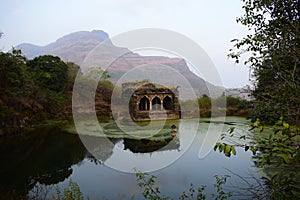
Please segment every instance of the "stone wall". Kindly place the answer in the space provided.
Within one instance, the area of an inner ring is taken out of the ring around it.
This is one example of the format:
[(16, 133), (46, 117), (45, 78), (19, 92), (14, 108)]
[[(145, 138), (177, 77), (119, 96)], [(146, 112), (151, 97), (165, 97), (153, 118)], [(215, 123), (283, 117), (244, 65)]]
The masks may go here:
[(130, 98), (129, 107), (130, 114), (133, 120), (136, 121), (158, 120), (171, 119), (176, 119), (180, 118), (180, 108), (178, 98), (178, 90), (175, 88), (171, 88), (164, 86), (151, 83), (144, 83), (142, 84), (138, 82), (136, 83), (129, 83), (123, 84), (122, 93), (123, 98)]

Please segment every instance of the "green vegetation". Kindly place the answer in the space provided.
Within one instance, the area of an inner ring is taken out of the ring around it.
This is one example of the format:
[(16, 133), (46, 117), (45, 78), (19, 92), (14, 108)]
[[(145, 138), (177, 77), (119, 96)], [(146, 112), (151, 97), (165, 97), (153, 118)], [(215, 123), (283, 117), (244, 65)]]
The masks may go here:
[[(11, 53), (0, 52), (0, 77), (1, 81), (0, 90), (0, 134), (11, 133), (15, 133), (24, 127), (41, 123), (46, 120), (61, 119), (68, 119), (71, 115), (71, 104), (73, 85), (80, 67), (71, 62), (65, 63), (56, 56), (46, 55), (37, 57), (31, 60), (22, 55), (20, 50), (13, 49)], [(96, 111), (99, 116), (111, 116), (109, 107), (111, 95), (114, 87), (112, 83), (106, 79), (110, 77), (108, 73), (101, 71), (101, 68), (92, 68), (93, 72), (87, 73), (95, 75), (94, 71), (97, 70), (103, 74), (102, 78), (98, 84), (96, 99)], [(78, 75), (86, 81), (94, 77), (83, 76), (82, 73)]]
[(55, 193), (51, 195), (51, 199), (49, 194), (49, 192), (54, 189), (54, 186), (49, 186), (37, 185), (30, 191), (28, 195), (18, 195), (7, 197), (9, 199), (25, 199), (23, 200), (30, 199), (44, 199), (63, 200), (82, 200), (86, 199), (88, 200), (91, 198), (87, 197), (85, 198), (83, 194), (80, 189), (79, 185), (74, 181), (70, 179), (67, 186), (61, 190), (58, 186), (58, 184), (55, 188)]
[[(262, 174), (267, 180), (267, 189), (257, 188), (248, 188), (261, 199), (297, 199), (300, 194), (300, 179), (299, 175), (300, 167), (300, 62), (300, 4), (298, 0), (243, 0), (244, 15), (236, 20), (252, 32), (241, 39), (233, 39), (234, 47), (229, 56), (239, 63), (242, 55), (250, 55), (244, 64), (249, 66), (252, 72), (254, 87), (252, 94), (255, 99), (253, 103), (253, 109), (246, 101), (236, 98), (222, 96), (213, 100), (205, 95), (196, 101), (181, 102), (182, 109), (191, 111), (190, 116), (199, 116), (199, 113), (193, 113), (195, 106), (198, 106), (202, 117), (210, 117), (212, 112), (212, 105), (218, 110), (226, 109), (227, 115), (246, 116), (251, 108), (250, 116), (254, 123), (251, 129), (255, 130), (252, 135), (248, 136), (242, 134), (233, 127), (229, 129), (227, 133), (222, 135), (223, 142), (216, 143), (214, 150), (223, 153), (228, 157), (237, 154), (236, 147), (241, 147), (253, 153), (254, 161), (257, 167), (261, 168)], [(79, 68), (72, 63), (65, 63), (57, 57), (51, 56), (41, 56), (29, 61), (23, 56), (19, 50), (13, 50), (12, 53), (0, 53), (0, 77), (1, 81), (0, 90), (0, 128), (21, 127), (27, 124), (33, 124), (44, 119), (50, 119), (70, 112), (70, 93), (77, 72)], [(137, 173), (138, 185), (144, 189), (143, 196), (147, 199), (170, 199), (160, 194), (159, 187), (154, 185), (156, 177), (141, 173)], [(102, 97), (96, 95), (96, 101), (99, 109), (97, 114), (105, 114), (109, 108), (111, 93), (114, 87), (107, 79), (109, 74), (104, 74), (103, 80), (99, 82), (97, 91), (108, 96)], [(57, 195), (57, 199), (70, 199), (83, 198), (78, 185), (70, 181), (69, 189), (64, 190), (63, 198), (59, 189)], [(189, 191), (182, 194), (181, 199), (205, 199), (207, 195), (203, 193), (205, 185), (195, 189), (192, 184)], [(224, 192), (222, 186), (226, 181), (226, 177), (216, 177), (217, 196), (211, 195), (216, 199), (228, 199), (232, 194)], [(87, 84), (91, 80), (104, 72), (97, 68), (89, 70)], [(236, 136), (238, 143), (231, 144), (227, 141)], [(226, 97), (227, 106), (222, 105)]]
[[(72, 113), (72, 108), (71, 103), (73, 86), (76, 78), (84, 85), (93, 84), (101, 76), (97, 86), (97, 92), (95, 98), (95, 104), (97, 116), (105, 121), (111, 118), (111, 110), (110, 106), (112, 93), (115, 87), (108, 79), (110, 76), (107, 71), (103, 71), (100, 67), (94, 67), (89, 69), (86, 74), (78, 73), (79, 66), (71, 62), (66, 63), (55, 56), (48, 55), (40, 56), (30, 60), (23, 56), (20, 50), (13, 49), (11, 53), (0, 53), (0, 76), (1, 80), (0, 91), (0, 107), (1, 111), (0, 116), (0, 134), (11, 132), (18, 132), (20, 128), (40, 123), (46, 120), (60, 119), (69, 119)], [(192, 115), (198, 116), (194, 112), (194, 103), (198, 103), (201, 117), (209, 117), (211, 114), (211, 103), (212, 101), (218, 105), (218, 101), (223, 99), (211, 99), (205, 95), (196, 102), (183, 102), (183, 107), (187, 106), (186, 108), (192, 112)], [(248, 104), (246, 101), (230, 97), (225, 97), (228, 103), (227, 114), (232, 115), (244, 116), (247, 114)]]
[[(181, 106), (182, 110), (188, 110), (192, 112), (189, 115), (192, 117), (196, 117), (200, 115), (197, 113), (193, 112), (194, 111), (196, 106), (198, 106), (201, 118), (202, 117), (211, 117), (212, 109), (214, 109), (215, 114), (219, 112), (217, 111), (222, 111), (226, 110), (226, 115), (229, 116), (240, 116), (247, 117), (249, 113), (249, 111), (251, 107), (251, 102), (250, 102), (246, 100), (230, 96), (225, 96), (223, 95), (217, 98), (213, 99), (207, 96), (208, 95), (203, 95), (202, 97), (197, 99), (197, 101), (190, 100), (182, 102), (181, 101)], [(224, 102), (226, 102), (226, 105), (224, 105)], [(213, 104), (214, 108), (212, 108)]]
[[(83, 200), (85, 199), (82, 193), (78, 184), (71, 179), (70, 180), (68, 186), (69, 187), (64, 188), (63, 193), (57, 185), (56, 190), (56, 194), (52, 196), (52, 199), (59, 200)], [(88, 197), (87, 199), (89, 199)]]
[[(299, 175), (300, 165), (300, 85), (300, 65), (299, 61), (300, 53), (300, 5), (298, 0), (243, 0), (244, 4), (243, 8), (245, 12), (244, 16), (237, 19), (238, 22), (252, 30), (252, 33), (240, 40), (234, 39), (235, 47), (229, 55), (238, 63), (242, 54), (250, 55), (249, 59), (244, 63), (253, 71), (254, 85), (253, 95), (255, 99), (253, 108), (250, 114), (254, 123), (251, 130), (257, 130), (250, 137), (242, 134), (233, 127), (229, 129), (227, 134), (222, 134), (223, 143), (217, 143), (214, 149), (223, 153), (228, 157), (236, 154), (235, 147), (244, 147), (245, 151), (252, 150), (254, 161), (257, 167), (261, 168), (263, 176), (268, 180), (267, 185), (268, 189), (257, 188), (253, 188), (253, 193), (258, 194), (260, 199), (299, 199), (300, 179)], [(235, 144), (230, 144), (227, 142), (232, 140), (235, 136), (239, 142)], [(270, 124), (274, 126), (265, 126)]]
[[(192, 183), (188, 190), (183, 192), (178, 198), (182, 200), (190, 200), (194, 199), (201, 200), (207, 199), (208, 196), (215, 200), (224, 200), (232, 198), (232, 192), (225, 192), (224, 186), (229, 176), (225, 175), (226, 176), (217, 176), (216, 174), (215, 179), (214, 188), (216, 189), (216, 193), (208, 194), (204, 193), (206, 186), (202, 186), (197, 188), (196, 189)], [(159, 186), (155, 185), (155, 181), (157, 177), (150, 175), (146, 173), (137, 172), (136, 174), (138, 185), (145, 190), (141, 193), (145, 199), (154, 200), (159, 200), (174, 199), (167, 196), (164, 196), (161, 192)], [(51, 199), (58, 200), (80, 200), (89, 199), (89, 197), (85, 198), (78, 184), (70, 178), (68, 185), (63, 190), (56, 186), (54, 195), (53, 193)], [(49, 196), (49, 192), (54, 186), (47, 187), (40, 185), (34, 188), (31, 192), (29, 196), (18, 196), (19, 199), (47, 199)], [(136, 199), (133, 195), (131, 199)]]
[[(142, 194), (145, 199), (154, 200), (162, 200), (171, 199), (171, 198), (162, 194), (161, 193), (159, 186), (155, 185), (156, 176), (145, 173), (137, 172), (136, 175), (138, 184), (143, 190)], [(216, 182), (213, 186), (217, 189), (215, 194), (210, 194), (211, 197), (216, 200), (224, 200), (228, 199), (232, 196), (232, 192), (226, 192), (223, 187), (227, 180), (229, 176), (225, 175), (226, 176), (215, 176)], [(196, 189), (192, 183), (190, 187), (187, 192), (183, 192), (179, 199), (183, 200), (187, 199), (191, 200), (193, 199), (202, 200), (206, 199), (209, 195), (204, 193), (206, 186), (203, 185), (197, 188)]]
[(62, 61), (61, 61), (59, 57), (49, 56), (51, 55), (47, 55), (43, 56), (40, 56), (28, 61), (26, 64), (31, 70), (32, 75), (31, 76), (33, 82), (41, 88), (51, 90), (49, 91), (62, 92), (65, 90), (66, 85), (68, 81), (68, 66)]
[[(98, 117), (99, 120), (104, 119), (104, 121), (107, 121), (107, 118), (111, 118), (112, 117), (111, 108), (111, 99), (112, 93), (115, 87), (112, 82), (107, 79), (111, 77), (107, 71), (103, 71), (100, 67), (92, 67), (84, 74), (79, 74), (77, 78), (78, 83), (80, 83), (81, 87), (86, 87), (86, 89), (90, 89), (97, 84), (97, 87), (95, 95), (95, 105), (96, 113)], [(79, 91), (84, 93), (79, 95), (81, 95), (81, 97), (76, 101), (79, 101), (81, 105), (82, 104), (86, 104), (86, 98), (90, 98), (88, 97), (83, 97), (86, 95), (84, 90)]]
[(232, 41), (236, 43), (229, 56), (239, 62), (241, 55), (245, 54), (250, 55), (245, 64), (249, 66), (253, 73), (254, 85), (253, 95), (255, 99), (254, 108), (251, 113), (253, 120), (259, 119), (265, 123), (274, 124), (281, 115), (290, 123), (300, 125), (300, 59), (300, 12), (299, 1), (295, 0), (243, 0), (244, 4), (243, 8), (245, 12), (244, 16), (237, 19), (238, 22), (250, 29), (253, 32), (240, 40), (236, 39)]
[(256, 121), (252, 126), (250, 130), (256, 130), (252, 135), (244, 135), (242, 130), (238, 130), (234, 127), (231, 127), (226, 134), (222, 134), (222, 138), (223, 142), (219, 142), (215, 145), (214, 150), (218, 150), (226, 156), (229, 157), (237, 154), (235, 148), (241, 147), (248, 151), (248, 150), (252, 152), (255, 164), (260, 170), (263, 177), (266, 178), (268, 189), (264, 190), (262, 189), (252, 188), (254, 194), (255, 193), (262, 192), (259, 198), (276, 199), (294, 199), (300, 195), (300, 173), (299, 175), (300, 167), (300, 128), (296, 126), (292, 126), (281, 118), (273, 127), (263, 125), (260, 121)]
[(67, 83), (67, 75), (68, 69), (66, 64), (61, 61), (58, 57), (50, 56), (41, 56), (33, 60), (28, 60), (22, 55), (20, 50), (13, 50), (12, 53), (0, 53), (0, 72), (1, 70), (0, 103), (1, 112), (0, 121), (0, 128), (10, 128), (23, 127), (28, 123), (34, 123), (38, 120), (57, 117), (57, 111), (61, 110), (65, 103), (65, 86)]

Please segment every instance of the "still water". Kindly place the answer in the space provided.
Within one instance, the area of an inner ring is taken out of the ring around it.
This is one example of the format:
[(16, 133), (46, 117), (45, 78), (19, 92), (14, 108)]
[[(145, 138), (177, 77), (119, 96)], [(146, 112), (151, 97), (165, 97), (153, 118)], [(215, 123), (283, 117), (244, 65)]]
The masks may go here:
[[(76, 182), (85, 196), (91, 199), (128, 199), (133, 198), (140, 199), (142, 190), (138, 187), (134, 170), (149, 171), (149, 174), (157, 176), (156, 182), (163, 194), (177, 199), (183, 191), (187, 191), (191, 183), (196, 186), (206, 185), (205, 194), (215, 193), (214, 182), (215, 184), (215, 175), (231, 175), (226, 184), (226, 190), (239, 192), (246, 186), (241, 179), (234, 174), (244, 177), (260, 177), (256, 171), (251, 152), (246, 152), (242, 149), (237, 149), (237, 156), (226, 157), (222, 154), (213, 150), (206, 138), (208, 127), (219, 130), (220, 126), (224, 134), (231, 127), (235, 127), (244, 134), (248, 134), (247, 129), (248, 121), (243, 118), (233, 117), (227, 117), (225, 124), (215, 119), (210, 122), (205, 119), (199, 120), (195, 136), (188, 134), (194, 130), (195, 119), (184, 119), (166, 122), (162, 132), (159, 137), (153, 136), (152, 140), (142, 139), (136, 139), (133, 135), (127, 136), (120, 134), (112, 122), (104, 124), (106, 137), (99, 137), (91, 135), (80, 136), (70, 127), (64, 129), (52, 127), (46, 127), (37, 128), (27, 133), (17, 136), (0, 138), (0, 194), (3, 198), (29, 194), (38, 186), (49, 189), (49, 199), (57, 186), (62, 189), (68, 185), (70, 179)], [(171, 139), (165, 133), (172, 124), (176, 124), (178, 128), (178, 135)], [(204, 156), (199, 156), (200, 148), (209, 149)], [(89, 144), (88, 152), (82, 140)]]

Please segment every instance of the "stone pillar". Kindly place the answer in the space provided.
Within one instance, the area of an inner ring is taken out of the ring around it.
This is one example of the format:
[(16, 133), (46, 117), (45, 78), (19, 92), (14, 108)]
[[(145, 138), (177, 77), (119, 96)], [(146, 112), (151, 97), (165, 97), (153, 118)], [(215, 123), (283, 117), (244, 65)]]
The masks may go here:
[(142, 99), (136, 98), (135, 97), (136, 105), (135, 111), (139, 111), (140, 109), (139, 108), (140, 100)]
[(149, 99), (150, 103), (149, 101), (150, 109), (149, 109), (151, 112), (152, 108), (152, 101), (153, 100)]
[(146, 100), (145, 105), (145, 109), (147, 112), (148, 108), (148, 105)]
[(161, 98), (160, 110), (163, 110), (163, 100)]

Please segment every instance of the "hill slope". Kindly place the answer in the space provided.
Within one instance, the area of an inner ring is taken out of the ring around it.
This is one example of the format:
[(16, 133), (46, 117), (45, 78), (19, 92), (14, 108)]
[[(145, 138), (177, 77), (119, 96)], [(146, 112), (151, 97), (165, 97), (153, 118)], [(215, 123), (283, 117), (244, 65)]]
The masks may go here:
[[(56, 40), (56, 41), (45, 46), (38, 46), (26, 43), (21, 44), (16, 47), (17, 49), (21, 49), (24, 54), (30, 59), (40, 55), (50, 54), (58, 56), (65, 61), (70, 61), (80, 65), (91, 51), (98, 45), (105, 40), (109, 41), (105, 43), (105, 47), (101, 53), (101, 60), (95, 58), (93, 62), (95, 65), (100, 66), (112, 57), (112, 55), (121, 54), (128, 51), (127, 49), (115, 46), (110, 42), (108, 34), (103, 31), (97, 30), (92, 31), (83, 31), (72, 33)], [(191, 72), (186, 63), (185, 60), (178, 58), (171, 58), (160, 56), (141, 56), (135, 53), (130, 52), (116, 60), (108, 69), (109, 72), (112, 76), (112, 82), (116, 83), (123, 74), (136, 67), (146, 64), (158, 65), (158, 67), (155, 67), (155, 71), (159, 77), (159, 75), (165, 73), (159, 68), (159, 65), (164, 65), (168, 66), (177, 71), (187, 79), (194, 90), (197, 96), (201, 96), (204, 94), (209, 94), (208, 87), (211, 89), (211, 96), (214, 97), (221, 95), (222, 88), (206, 82), (201, 78)], [(169, 85), (176, 85), (177, 79), (169, 79)], [(185, 100), (190, 98), (189, 94), (185, 94), (184, 96)]]

